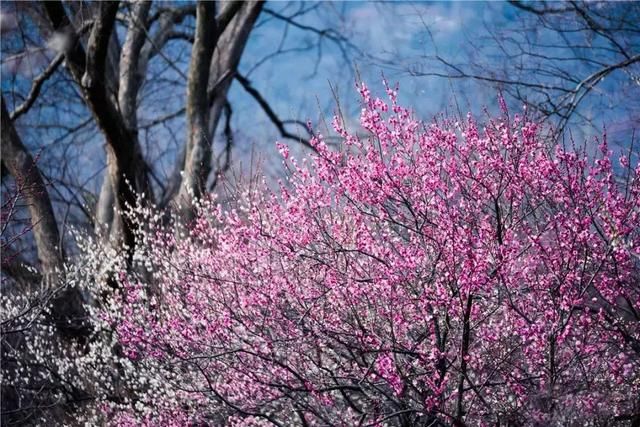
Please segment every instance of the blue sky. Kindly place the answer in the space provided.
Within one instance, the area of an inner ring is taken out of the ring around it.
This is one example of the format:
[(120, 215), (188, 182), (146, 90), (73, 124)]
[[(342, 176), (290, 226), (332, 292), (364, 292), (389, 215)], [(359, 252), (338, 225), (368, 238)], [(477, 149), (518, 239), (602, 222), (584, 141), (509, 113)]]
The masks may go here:
[[(490, 19), (493, 14), (500, 13), (500, 7), (479, 2), (453, 2), (423, 3), (396, 2), (390, 5), (371, 2), (339, 2), (324, 5), (315, 13), (309, 13), (299, 22), (321, 28), (335, 26), (365, 55), (352, 51), (348, 62), (335, 44), (328, 40), (322, 43), (322, 55), (317, 63), (317, 51), (312, 50), (303, 55), (295, 51), (264, 63), (258, 69), (252, 69), (266, 54), (276, 51), (282, 40), (283, 27), (280, 21), (266, 19), (255, 29), (240, 66), (242, 72), (252, 71), (249, 78), (282, 117), (321, 123), (321, 115), (330, 116), (336, 108), (332, 86), (338, 96), (342, 110), (355, 128), (360, 104), (354, 86), (356, 78), (354, 70), (376, 91), (382, 92), (382, 74), (393, 83), (399, 82), (402, 101), (414, 108), (417, 114), (426, 119), (453, 106), (452, 85), (445, 80), (412, 77), (407, 71), (420, 65), (419, 55), (432, 48), (432, 43), (424, 28), (428, 26), (441, 54), (464, 60), (464, 43), (470, 29), (480, 25), (483, 18)], [(237, 101), (235, 127), (259, 146), (261, 151), (275, 152), (272, 142), (279, 138), (269, 121), (246, 95), (240, 85), (235, 85), (230, 96)], [(281, 50), (291, 49), (315, 41), (310, 34), (291, 28)], [(469, 82), (455, 82), (453, 90), (480, 93), (484, 88)], [(276, 2), (267, 6), (275, 10), (291, 11), (294, 5), (283, 2)], [(395, 67), (382, 64), (403, 57), (403, 63), (397, 62)], [(495, 99), (484, 99), (475, 106), (491, 105)], [(251, 119), (241, 118), (244, 114)]]
[[(413, 76), (411, 71), (424, 72), (435, 71), (439, 66), (431, 59), (436, 53), (450, 62), (466, 66), (471, 62), (487, 62), (498, 68), (502, 63), (508, 77), (510, 64), (504, 57), (504, 52), (494, 45), (488, 30), (506, 31), (519, 30), (539, 43), (549, 45), (557, 43), (557, 34), (522, 22), (522, 13), (507, 3), (499, 2), (339, 2), (323, 4), (322, 8), (301, 18), (299, 22), (320, 27), (337, 26), (365, 55), (353, 54), (352, 61), (356, 64), (363, 80), (379, 91), (382, 72), (392, 82), (400, 82), (402, 102), (412, 107), (426, 121), (439, 112), (455, 113), (456, 102), (462, 112), (481, 113), (484, 107), (496, 112), (497, 88), (476, 81)], [(273, 61), (267, 62), (251, 73), (251, 79), (282, 117), (319, 122), (321, 114), (330, 115), (335, 107), (329, 83), (336, 89), (342, 107), (355, 125), (359, 105), (357, 95), (353, 88), (354, 76), (334, 43), (324, 42), (322, 55), (315, 74), (316, 61), (315, 52), (286, 54)], [(579, 111), (592, 118), (596, 129), (572, 125), (571, 134), (579, 143), (600, 133), (606, 121), (609, 125), (610, 136), (618, 136), (622, 143), (630, 137), (630, 129), (640, 123), (629, 123), (628, 111), (622, 111), (622, 102), (628, 103), (629, 91), (640, 96), (637, 85), (626, 85), (623, 93), (616, 93), (629, 76), (616, 72), (598, 84), (598, 90), (586, 97)], [(239, 86), (235, 86), (231, 95), (240, 102), (235, 127), (266, 151), (277, 136), (265, 116), (258, 111)], [(243, 72), (250, 70), (265, 54), (275, 51), (282, 37), (282, 22), (266, 19), (254, 32), (240, 67)], [(282, 49), (300, 46), (309, 35), (291, 28)], [(284, 2), (275, 2), (268, 6), (275, 10), (291, 11), (294, 5)], [(549, 48), (541, 54), (552, 54), (555, 58), (572, 54), (566, 50)], [(246, 126), (249, 122), (242, 117), (245, 113), (252, 118), (250, 130)], [(511, 109), (519, 110), (522, 106), (512, 102)], [(577, 75), (584, 74), (589, 70), (575, 70)], [(595, 37), (594, 44), (603, 42)]]
[[(357, 129), (358, 97), (354, 89), (355, 77), (353, 70), (356, 66), (363, 80), (375, 91), (382, 93), (382, 72), (392, 83), (400, 82), (400, 101), (412, 107), (418, 116), (427, 121), (439, 113), (451, 114), (471, 112), (478, 114), (486, 107), (490, 111), (496, 111), (497, 88), (477, 81), (411, 75), (444, 70), (433, 58), (436, 54), (469, 70), (473, 64), (486, 64), (512, 78), (514, 65), (497, 46), (488, 31), (508, 31), (517, 39), (530, 38), (542, 44), (555, 43), (553, 33), (522, 20), (523, 14), (505, 2), (323, 2), (316, 8), (296, 19), (298, 23), (322, 29), (331, 28), (345, 36), (352, 45), (345, 59), (335, 43), (324, 39), (320, 56), (315, 46), (318, 40), (311, 33), (289, 26), (285, 38), (283, 23), (264, 12), (252, 33), (240, 65), (240, 71), (248, 76), (282, 119), (310, 120), (316, 127), (322, 122), (322, 116), (330, 117), (336, 106), (331, 88), (335, 89), (343, 111), (353, 129)], [(601, 126), (608, 122), (610, 135), (616, 136), (622, 145), (629, 141), (632, 129), (639, 126), (640, 94), (630, 75), (640, 75), (638, 64), (627, 73), (612, 73), (581, 106), (581, 112), (593, 118), (596, 129), (573, 125), (571, 130), (577, 142), (588, 141), (601, 131)], [(234, 107), (233, 126), (236, 136), (234, 159), (247, 163), (251, 152), (258, 152), (273, 174), (279, 172), (280, 162), (271, 162), (276, 158), (275, 141), (280, 139), (277, 131), (251, 97), (235, 82), (229, 95)], [(143, 134), (143, 146), (156, 157), (160, 175), (172, 173), (176, 148), (186, 136), (183, 118), (178, 118), (168, 127), (157, 127)], [(74, 163), (69, 166), (68, 176), (98, 190), (101, 176), (88, 177), (89, 164), (105, 161), (100, 135), (88, 126), (75, 145)], [(147, 88), (140, 111), (140, 124), (181, 108), (184, 100), (184, 86), (158, 85)], [(53, 105), (42, 114), (25, 118), (29, 123), (64, 122), (75, 125), (83, 120), (83, 113), (71, 105)], [(56, 150), (59, 145), (53, 130), (44, 138), (36, 132), (22, 136), (34, 151), (44, 148), (52, 155), (52, 166), (69, 153)], [(171, 45), (169, 53), (183, 70), (187, 69), (190, 50), (189, 44), (177, 42)], [(313, 6), (312, 2), (294, 3), (277, 1), (267, 3), (267, 7), (282, 14)], [(29, 46), (31, 63), (52, 56), (53, 52), (45, 46)], [(163, 76), (178, 76), (158, 55), (152, 62), (152, 71), (164, 70)], [(32, 66), (26, 60), (18, 74), (22, 85), (30, 86)], [(11, 82), (5, 77), (17, 66), (3, 56), (3, 92)], [(571, 53), (549, 48), (539, 53), (562, 57)], [(279, 48), (286, 52), (255, 67), (266, 57)], [(11, 27), (11, 19), (3, 12), (2, 28)], [(640, 41), (636, 39), (631, 47), (637, 52)], [(510, 107), (517, 111), (522, 106), (514, 102)], [(509, 46), (510, 52), (518, 48), (517, 43)], [(299, 50), (308, 45), (314, 46), (305, 52)], [(576, 75), (589, 71), (576, 69)], [(612, 7), (626, 8), (625, 4), (618, 4)], [(297, 143), (289, 142), (294, 152)]]

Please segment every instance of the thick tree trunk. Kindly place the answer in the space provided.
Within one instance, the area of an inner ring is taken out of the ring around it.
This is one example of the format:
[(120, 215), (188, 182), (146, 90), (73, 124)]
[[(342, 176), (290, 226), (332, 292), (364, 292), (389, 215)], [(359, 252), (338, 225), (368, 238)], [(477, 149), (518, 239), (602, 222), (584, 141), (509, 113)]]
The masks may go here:
[[(118, 108), (114, 103), (106, 84), (106, 63), (108, 50), (118, 8), (118, 2), (100, 2), (95, 13), (91, 32), (85, 52), (60, 1), (43, 3), (54, 30), (68, 34), (72, 41), (65, 52), (66, 64), (75, 81), (81, 86), (86, 103), (106, 139), (108, 160), (111, 164), (108, 173), (112, 188), (115, 192), (114, 207), (119, 212), (136, 205), (138, 190), (138, 181), (137, 177), (143, 161), (135, 136), (128, 128)], [(111, 230), (122, 230), (122, 236), (118, 240), (128, 248), (128, 252), (131, 256), (135, 241), (134, 230), (135, 225), (128, 217), (114, 214), (114, 221), (118, 220), (122, 226), (112, 226)]]
[[(146, 40), (146, 28), (151, 2), (141, 1), (133, 5), (126, 38), (120, 53), (119, 64), (119, 78), (113, 78), (117, 83), (117, 102), (123, 124), (131, 138), (130, 143), (135, 157), (139, 159), (139, 165), (135, 172), (135, 181), (130, 184), (138, 194), (144, 193), (145, 197), (152, 201), (153, 195), (137, 134), (137, 97), (146, 72), (146, 68), (141, 69), (139, 65), (142, 49)], [(116, 196), (114, 189), (114, 185), (123, 173), (119, 168), (118, 160), (114, 151), (107, 149), (107, 168), (96, 209), (96, 231), (106, 237), (119, 241), (124, 233), (124, 224), (119, 212), (114, 212)]]
[(44, 281), (49, 288), (57, 284), (63, 269), (63, 263), (64, 257), (59, 246), (60, 238), (57, 225), (49, 196), (44, 182), (34, 160), (23, 144), (10, 119), (4, 97), (2, 97), (1, 138), (2, 161), (16, 181), (21, 182), (24, 189), (22, 196), (26, 199), (33, 226), (33, 233)]
[(86, 316), (81, 295), (76, 288), (64, 288), (64, 254), (60, 244), (60, 236), (52, 206), (45, 183), (33, 158), (23, 144), (10, 118), (3, 96), (1, 102), (1, 152), (2, 162), (16, 181), (21, 183), (22, 192), (21, 196), (25, 198), (29, 211), (42, 276), (33, 276), (41, 279), (42, 291), (46, 294), (52, 293), (52, 315), (55, 322), (62, 332), (75, 334), (87, 332), (84, 320)]
[(207, 134), (207, 93), (204, 89), (208, 86), (209, 70), (218, 32), (215, 16), (215, 2), (201, 1), (197, 4), (195, 36), (191, 55), (190, 70), (187, 83), (186, 110), (188, 134), (186, 144), (186, 155), (183, 179), (178, 202), (181, 214), (186, 215), (184, 219), (188, 221), (192, 200), (201, 196), (203, 185), (202, 180), (206, 182), (207, 176), (206, 172), (211, 160), (211, 142)]
[(213, 7), (202, 1), (198, 6), (198, 16), (187, 91), (187, 111), (188, 137), (185, 152), (182, 179), (175, 201), (182, 222), (189, 222), (193, 217), (193, 202), (202, 196), (211, 170), (212, 141), (226, 101), (226, 96), (250, 33), (262, 8), (262, 2), (225, 2), (222, 10), (214, 25), (213, 16)]

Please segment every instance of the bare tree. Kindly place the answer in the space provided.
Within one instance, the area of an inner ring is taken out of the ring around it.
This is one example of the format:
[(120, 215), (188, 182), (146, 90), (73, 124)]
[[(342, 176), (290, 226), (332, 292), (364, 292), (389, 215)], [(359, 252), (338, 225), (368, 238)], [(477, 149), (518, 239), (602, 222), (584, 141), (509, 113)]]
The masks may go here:
[[(602, 2), (570, 1), (561, 3), (541, 1), (535, 2), (512, 0), (506, 9), (510, 16), (500, 23), (496, 20), (484, 23), (484, 27), (470, 29), (465, 42), (468, 48), (462, 58), (455, 59), (439, 50), (430, 27), (429, 13), (415, 10), (422, 15), (426, 36), (425, 53), (419, 58), (401, 58), (386, 65), (396, 69), (403, 69), (414, 76), (440, 78), (455, 81), (465, 80), (487, 85), (504, 93), (507, 98), (527, 107), (554, 126), (556, 134), (559, 138), (570, 124), (591, 126), (599, 133), (602, 129), (602, 116), (615, 108), (618, 115), (626, 115), (628, 128), (638, 128), (637, 114), (640, 96), (640, 5), (635, 2)], [(494, 16), (502, 15), (503, 4), (492, 4)], [(408, 60), (414, 61), (412, 66), (407, 65)]]

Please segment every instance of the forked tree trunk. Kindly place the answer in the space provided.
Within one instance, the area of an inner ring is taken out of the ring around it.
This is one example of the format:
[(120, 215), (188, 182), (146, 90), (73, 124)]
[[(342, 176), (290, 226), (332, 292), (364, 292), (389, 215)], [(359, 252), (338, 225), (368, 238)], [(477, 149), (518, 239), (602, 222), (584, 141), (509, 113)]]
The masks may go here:
[(263, 2), (223, 2), (223, 8), (217, 19), (213, 20), (213, 6), (204, 1), (198, 4), (198, 14), (187, 91), (187, 115), (188, 133), (181, 179), (179, 190), (174, 199), (182, 222), (188, 222), (194, 218), (193, 203), (204, 193), (211, 170), (212, 142), (227, 98), (227, 94), (237, 68), (249, 35), (263, 6)]
[[(141, 192), (138, 186), (139, 181), (138, 176), (144, 163), (135, 134), (128, 127), (119, 108), (108, 89), (107, 78), (107, 61), (111, 37), (119, 4), (118, 2), (106, 1), (97, 4), (90, 35), (85, 49), (79, 41), (78, 35), (61, 2), (55, 1), (43, 3), (54, 31), (66, 33), (71, 39), (65, 54), (66, 65), (75, 81), (82, 89), (83, 96), (99, 127), (105, 137), (107, 147), (108, 175), (111, 187), (103, 185), (107, 190), (115, 192), (113, 197), (104, 196), (108, 200), (113, 200), (114, 212), (110, 214), (113, 222), (110, 229), (119, 233), (118, 242), (126, 246), (130, 257), (135, 244), (134, 223), (127, 217), (118, 214), (128, 207), (136, 205), (137, 197)], [(109, 219), (109, 212), (104, 210), (104, 197), (99, 212), (105, 215), (103, 219)], [(109, 66), (113, 70), (117, 67)]]

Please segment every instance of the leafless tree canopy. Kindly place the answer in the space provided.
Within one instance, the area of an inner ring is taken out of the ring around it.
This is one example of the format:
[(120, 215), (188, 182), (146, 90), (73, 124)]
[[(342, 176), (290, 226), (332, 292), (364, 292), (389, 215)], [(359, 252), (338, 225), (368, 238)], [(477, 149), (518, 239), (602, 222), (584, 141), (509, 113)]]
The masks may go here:
[[(508, 6), (496, 2), (485, 7), (496, 7), (498, 15), (501, 7), (505, 16), (501, 25), (494, 22), (484, 22), (484, 28), (467, 29), (465, 63), (444, 52), (434, 42), (427, 15), (422, 16), (428, 41), (424, 55), (403, 68), (412, 75), (420, 77), (438, 77), (453, 81), (468, 80), (486, 84), (539, 114), (541, 118), (554, 126), (557, 136), (561, 136), (569, 124), (591, 126), (598, 132), (602, 131), (602, 114), (616, 108), (618, 116), (626, 115), (628, 128), (637, 127), (640, 92), (640, 4), (636, 2), (596, 2), (578, 1), (556, 2), (511, 0)], [(387, 64), (396, 69), (408, 58), (401, 58), (400, 63)]]
[[(106, 239), (128, 248), (133, 246), (133, 229), (121, 211), (142, 201), (179, 210), (187, 221), (192, 202), (229, 167), (229, 153), (211, 153), (217, 130), (226, 130), (227, 152), (232, 138), (228, 124), (233, 108), (227, 97), (231, 84), (236, 80), (252, 96), (283, 136), (308, 145), (302, 134), (308, 132), (304, 123), (278, 116), (249, 79), (238, 72), (238, 65), (252, 30), (261, 15), (281, 22), (284, 31), (293, 26), (317, 38), (318, 43), (329, 42), (339, 46), (347, 59), (352, 45), (336, 31), (300, 24), (301, 17), (317, 8), (320, 4), (302, 4), (298, 7), (269, 7), (260, 2), (202, 2), (197, 4), (177, 2), (54, 2), (8, 3), (3, 14), (9, 16), (3, 30), (3, 108), (7, 131), (3, 131), (3, 174), (26, 176), (26, 157), (20, 171), (12, 166), (17, 152), (32, 153), (47, 152), (30, 169), (33, 176), (41, 176), (42, 186), (49, 184), (50, 200), (41, 201), (54, 207), (38, 213), (49, 217), (47, 224), (56, 222), (52, 217), (63, 204), (65, 223), (92, 228)], [(90, 188), (99, 176), (104, 176), (100, 188)], [(263, 60), (269, 60), (284, 52), (275, 50)], [(104, 141), (104, 151), (96, 142)], [(36, 235), (43, 225), (33, 229)]]

